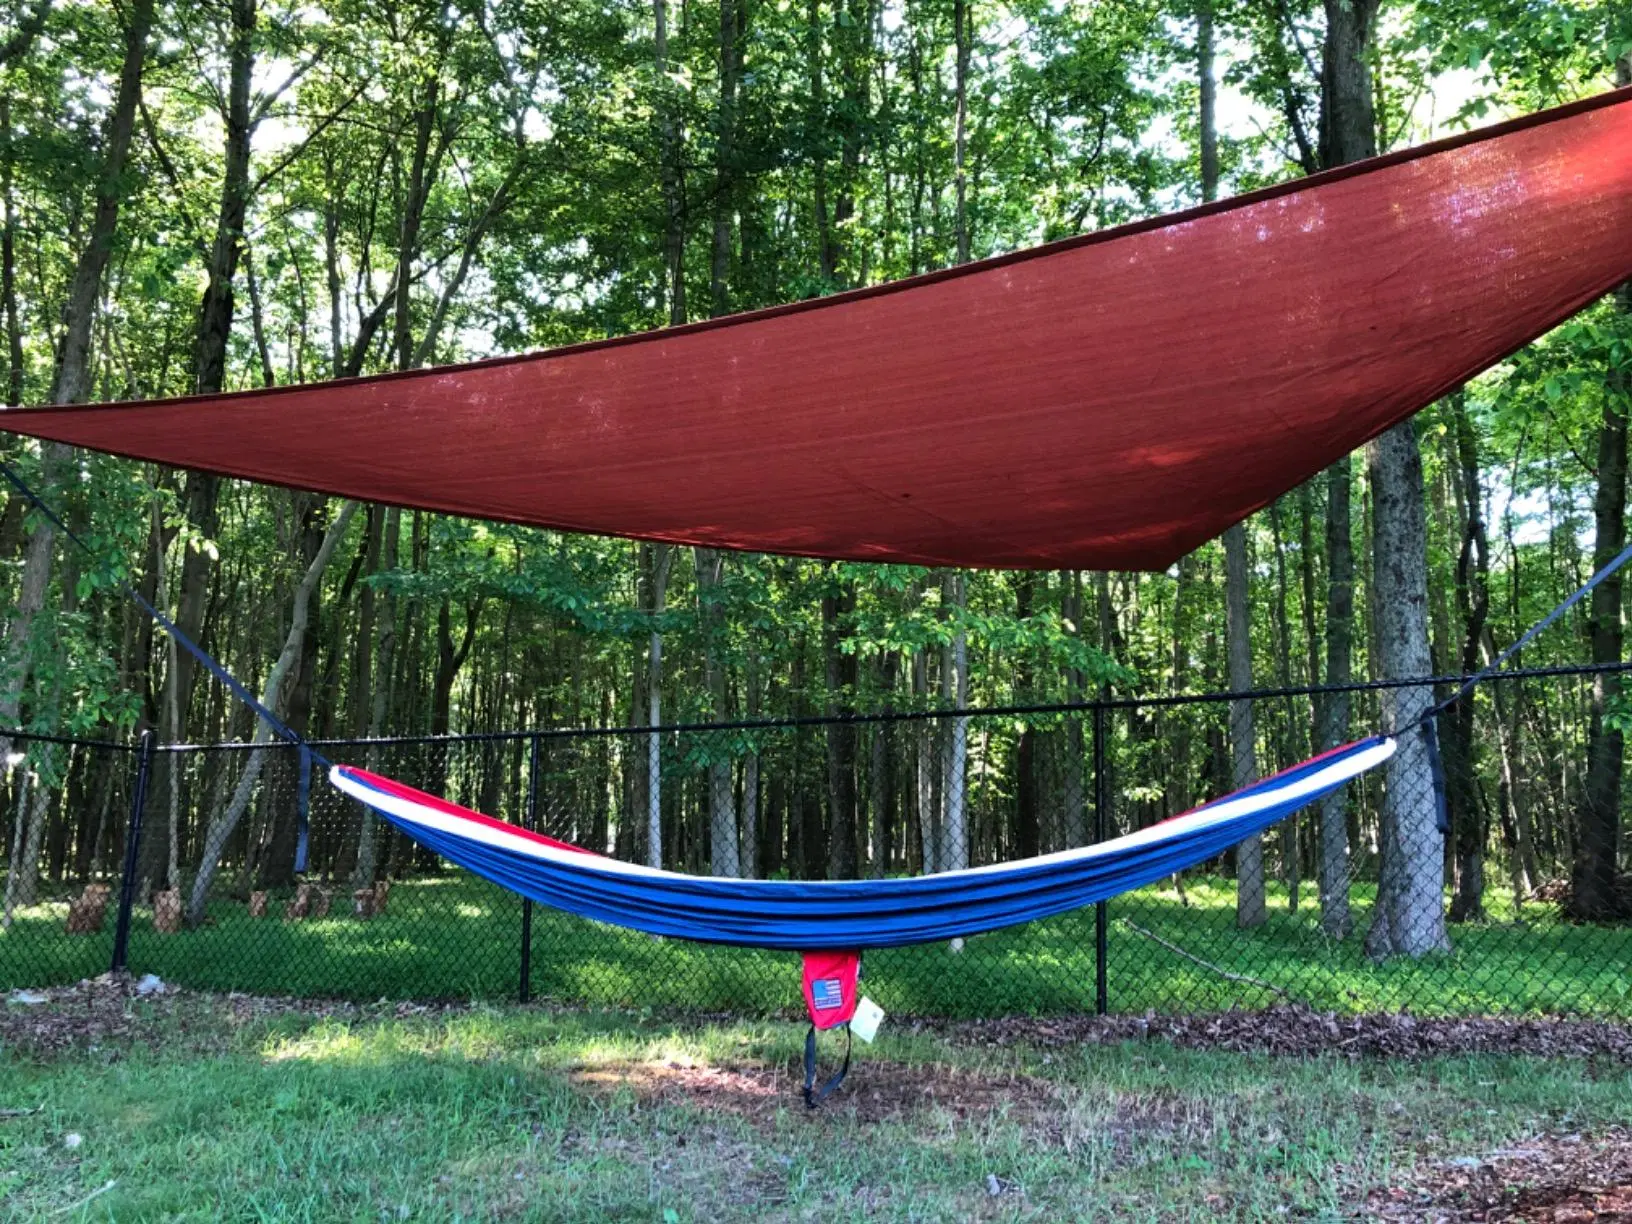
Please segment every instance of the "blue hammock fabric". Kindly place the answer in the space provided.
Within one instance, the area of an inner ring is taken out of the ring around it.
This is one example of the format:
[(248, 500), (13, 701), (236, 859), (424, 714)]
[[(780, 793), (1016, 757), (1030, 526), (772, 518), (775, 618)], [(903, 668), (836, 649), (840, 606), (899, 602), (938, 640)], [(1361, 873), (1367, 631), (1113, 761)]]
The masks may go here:
[(601, 857), (481, 815), (366, 771), (343, 765), (331, 768), (330, 781), (441, 857), (526, 898), (583, 917), (656, 935), (730, 945), (803, 951), (840, 948), (869, 949), (942, 941), (1054, 916), (1113, 897), (1210, 859), (1388, 759), (1396, 749), (1393, 738), (1375, 737), (1341, 747), (1177, 818), (1097, 845), (999, 865), (907, 878), (811, 882), (743, 880), (672, 873)]

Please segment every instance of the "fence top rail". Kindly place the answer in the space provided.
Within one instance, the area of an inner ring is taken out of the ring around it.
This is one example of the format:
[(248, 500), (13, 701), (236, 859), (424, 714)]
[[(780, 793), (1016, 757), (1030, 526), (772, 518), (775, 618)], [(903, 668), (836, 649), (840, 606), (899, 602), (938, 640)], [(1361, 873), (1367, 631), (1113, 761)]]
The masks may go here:
[[(1335, 694), (1376, 692), (1425, 687), (1459, 685), (1472, 678), (1472, 673), (1401, 679), (1360, 681), (1339, 685), (1312, 685), (1155, 696), (1106, 697), (1082, 702), (854, 713), (786, 718), (605, 727), (552, 728), (437, 735), (424, 734), (363, 738), (334, 737), (309, 740), (310, 745), (321, 748), (369, 747), (560, 740), (676, 734), (782, 730), (790, 728), (940, 721), (948, 719), (1063, 715), (1214, 704), (1244, 700), (1260, 701)], [(1481, 683), (1501, 683), (1528, 679), (1577, 677), (1632, 672), (1632, 661), (1598, 664), (1574, 664), (1507, 670), (1484, 677)], [(296, 750), (289, 744), (225, 741), (155, 745), (158, 752), (247, 751), (257, 748), (275, 752)], [(129, 751), (134, 746), (103, 744)]]
[[(13, 729), (0, 729), (0, 741), (43, 743), (110, 750), (127, 753), (136, 751), (136, 744), (127, 741), (70, 736)], [(5, 762), (0, 759), (0, 768), (5, 767)]]

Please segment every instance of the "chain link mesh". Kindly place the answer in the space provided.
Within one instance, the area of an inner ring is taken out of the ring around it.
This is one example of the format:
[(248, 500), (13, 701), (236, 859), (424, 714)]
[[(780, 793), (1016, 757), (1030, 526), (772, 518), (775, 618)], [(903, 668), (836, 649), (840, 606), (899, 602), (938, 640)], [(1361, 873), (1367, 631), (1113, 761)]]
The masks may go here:
[[(1093, 1011), (1102, 985), (1111, 1011), (1191, 1012), (1297, 1003), (1335, 1012), (1632, 1016), (1632, 922), (1619, 861), (1587, 854), (1603, 823), (1603, 726), (1592, 717), (1597, 676), (1585, 673), (1502, 677), (1438, 721), (1437, 743), (1407, 732), (1392, 763), (1262, 835), (1256, 873), (1239, 850), (1106, 904), (1103, 964), (1093, 909), (951, 943), (869, 953), (866, 991), (896, 1014), (970, 1016)], [(1229, 700), (1184, 698), (1008, 712), (324, 744), (324, 753), (605, 854), (682, 871), (810, 880), (928, 872), (1028, 857), (1140, 829), (1317, 751), (1326, 693), (1252, 696), (1250, 753), (1236, 752)], [(536, 997), (594, 1005), (784, 1012), (798, 999), (792, 956), (661, 940), (533, 906), (523, 986), (523, 901), (445, 864), (314, 777), (310, 787), (308, 864), (298, 875), (300, 754), (290, 747), (162, 747), (152, 753), (131, 884), (128, 969), (201, 989), (351, 998)], [(126, 744), (37, 743), (15, 740), (2, 794), (7, 906), (0, 942), (0, 987), (43, 986), (102, 973), (111, 963), (139, 753)], [(1427, 691), (1351, 693), (1352, 727), (1374, 728), (1430, 699)], [(1624, 821), (1617, 774), (1607, 817), (1614, 832)]]

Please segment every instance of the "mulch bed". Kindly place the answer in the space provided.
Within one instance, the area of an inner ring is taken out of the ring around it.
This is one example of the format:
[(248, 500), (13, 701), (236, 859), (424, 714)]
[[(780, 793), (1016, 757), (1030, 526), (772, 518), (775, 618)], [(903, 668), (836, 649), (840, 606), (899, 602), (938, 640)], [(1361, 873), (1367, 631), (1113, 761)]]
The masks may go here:
[(1343, 1016), (1285, 1005), (1261, 1011), (1171, 1016), (1151, 1014), (1139, 1016), (1024, 1018), (918, 1025), (956, 1042), (1001, 1047), (1016, 1045), (1056, 1047), (1159, 1041), (1186, 1048), (1301, 1056), (1328, 1054), (1413, 1059), (1469, 1053), (1563, 1057), (1597, 1057), (1632, 1062), (1632, 1025), (1595, 1020), (1536, 1018), (1424, 1018), (1402, 1013)]
[(1593, 1221), (1632, 1224), (1632, 1132), (1616, 1128), (1599, 1135), (1541, 1136), (1483, 1156), (1424, 1163), (1397, 1176), (1393, 1186), (1372, 1193), (1363, 1204), (1364, 1219), (1461, 1222), (1553, 1222), (1559, 1224)]

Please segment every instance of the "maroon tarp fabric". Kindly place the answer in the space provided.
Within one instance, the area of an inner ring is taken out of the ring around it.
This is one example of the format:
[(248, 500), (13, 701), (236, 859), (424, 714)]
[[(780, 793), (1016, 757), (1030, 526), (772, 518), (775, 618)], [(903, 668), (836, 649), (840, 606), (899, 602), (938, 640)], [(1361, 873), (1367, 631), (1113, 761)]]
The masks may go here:
[(720, 321), (527, 356), (406, 374), (190, 400), (16, 411), (0, 415), (0, 428), (150, 460), (408, 506), (579, 531), (823, 557), (978, 567), (1159, 569), (1632, 277), (1632, 91), (1624, 91), (1217, 205), (879, 288)]

